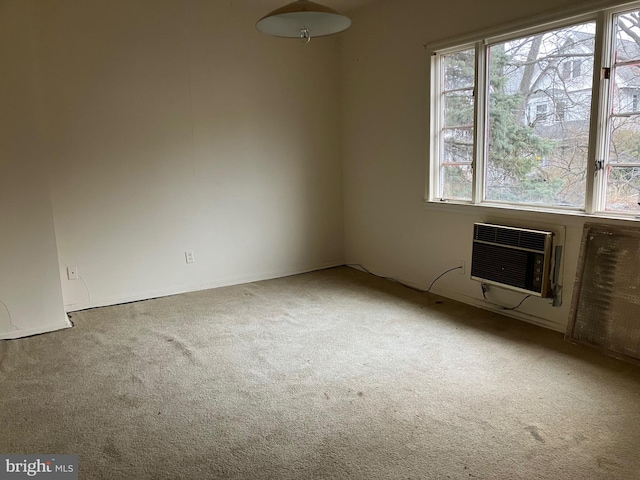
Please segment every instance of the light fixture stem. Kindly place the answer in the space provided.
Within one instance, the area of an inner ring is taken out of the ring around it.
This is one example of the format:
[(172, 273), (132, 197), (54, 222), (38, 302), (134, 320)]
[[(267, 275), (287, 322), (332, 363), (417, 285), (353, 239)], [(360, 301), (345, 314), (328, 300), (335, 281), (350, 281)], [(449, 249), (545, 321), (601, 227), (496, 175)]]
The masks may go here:
[(309, 43), (311, 39), (308, 29), (306, 27), (300, 30), (300, 38), (303, 43), (307, 44)]

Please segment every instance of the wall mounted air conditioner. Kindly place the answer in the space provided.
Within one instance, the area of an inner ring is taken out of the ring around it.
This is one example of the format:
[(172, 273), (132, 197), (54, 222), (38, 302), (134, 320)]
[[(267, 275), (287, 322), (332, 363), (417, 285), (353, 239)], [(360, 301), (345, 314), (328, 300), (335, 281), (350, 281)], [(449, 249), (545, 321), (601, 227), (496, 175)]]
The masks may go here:
[(503, 287), (536, 296), (545, 297), (552, 296), (550, 277), (551, 265), (553, 232), (528, 229), (481, 223), (474, 223), (474, 230), (471, 273), (471, 278), (484, 283)]

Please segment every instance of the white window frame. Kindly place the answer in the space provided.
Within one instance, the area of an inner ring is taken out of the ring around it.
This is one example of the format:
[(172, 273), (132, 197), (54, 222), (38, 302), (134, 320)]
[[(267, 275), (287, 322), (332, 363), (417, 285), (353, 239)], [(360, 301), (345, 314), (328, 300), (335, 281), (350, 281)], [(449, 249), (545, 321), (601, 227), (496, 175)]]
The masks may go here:
[[(428, 205), (452, 205), (498, 207), (512, 209), (618, 218), (626, 220), (638, 220), (638, 212), (605, 211), (606, 176), (603, 171), (597, 171), (596, 160), (606, 161), (609, 141), (609, 104), (614, 82), (604, 79), (605, 68), (612, 69), (611, 44), (614, 15), (636, 9), (640, 11), (640, 1), (635, 1), (608, 8), (595, 8), (581, 12), (576, 9), (566, 10), (555, 15), (535, 18), (526, 23), (517, 23), (467, 36), (425, 45), (429, 57), (428, 114), (429, 141), (425, 200)], [(484, 199), (484, 185), (486, 150), (486, 98), (488, 78), (487, 52), (490, 45), (586, 22), (595, 22), (596, 30), (591, 107), (591, 114), (587, 164), (587, 176), (584, 208), (489, 201)], [(442, 108), (440, 95), (433, 94), (441, 91), (440, 56), (471, 49), (475, 47), (476, 65), (474, 116), (474, 138), (472, 198), (468, 201), (455, 199), (442, 199), (437, 196), (440, 191), (440, 114)]]

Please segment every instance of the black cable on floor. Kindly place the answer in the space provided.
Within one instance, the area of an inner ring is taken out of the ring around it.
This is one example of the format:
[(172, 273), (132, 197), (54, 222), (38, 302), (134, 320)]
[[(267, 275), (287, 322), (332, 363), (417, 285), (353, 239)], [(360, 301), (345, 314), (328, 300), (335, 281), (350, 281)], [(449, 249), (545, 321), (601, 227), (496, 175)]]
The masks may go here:
[(531, 294), (525, 296), (516, 306), (512, 307), (506, 307), (489, 301), (486, 295), (487, 289), (487, 285), (483, 283), (481, 283), (482, 293), (484, 300), (491, 305), (498, 307), (503, 310), (515, 310), (519, 308), (524, 302), (526, 300), (532, 296)]
[(435, 278), (427, 290), (423, 290), (406, 284), (392, 277), (381, 276), (374, 273), (370, 271), (361, 264), (346, 264), (346, 266), (357, 267), (368, 273), (377, 277), (383, 279), (389, 280), (402, 285), (414, 291), (421, 293), (429, 293), (436, 282), (438, 280), (443, 276), (451, 271), (463, 268), (462, 266), (458, 266), (447, 270)]

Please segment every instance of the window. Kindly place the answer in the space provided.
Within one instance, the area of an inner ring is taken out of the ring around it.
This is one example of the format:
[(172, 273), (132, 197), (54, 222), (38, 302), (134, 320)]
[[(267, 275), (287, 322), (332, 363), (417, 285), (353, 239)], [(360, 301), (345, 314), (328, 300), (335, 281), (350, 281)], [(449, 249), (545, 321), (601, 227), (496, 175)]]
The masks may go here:
[[(638, 109), (638, 91), (640, 87), (640, 9), (599, 12), (583, 15), (579, 21), (560, 21), (511, 35), (507, 32), (493, 38), (478, 38), (476, 42), (432, 48), (431, 103), (431, 135), (429, 201), (475, 204), (501, 204), (535, 208), (569, 209), (588, 212), (640, 213), (640, 113)], [(599, 46), (612, 45), (608, 50)]]
[(535, 123), (544, 123), (547, 117), (547, 105), (545, 104), (540, 104), (536, 105), (536, 112)]
[(615, 16), (615, 30), (614, 45), (615, 51), (611, 75), (613, 82), (611, 89), (612, 106), (608, 121), (609, 135), (608, 159), (605, 172), (607, 179), (605, 200), (606, 198), (606, 210), (629, 211), (637, 212), (640, 200), (640, 114), (637, 110), (637, 95), (631, 99), (632, 112), (625, 111), (623, 104), (628, 103), (629, 87), (640, 87), (640, 42), (636, 40), (640, 29), (640, 10)]
[(473, 138), (474, 128), (474, 95), (475, 55), (473, 50), (462, 50), (449, 55), (442, 55), (442, 114), (440, 118), (441, 124), (441, 170), (443, 190), (443, 194), (449, 198), (466, 200), (471, 198), (471, 191), (473, 152), (474, 142)]
[(556, 103), (556, 121), (560, 122), (565, 120), (565, 109), (566, 105), (564, 100), (558, 100)]
[(582, 64), (581, 60), (574, 60), (573, 63), (572, 75), (575, 79), (576, 78), (583, 74), (582, 73)]

